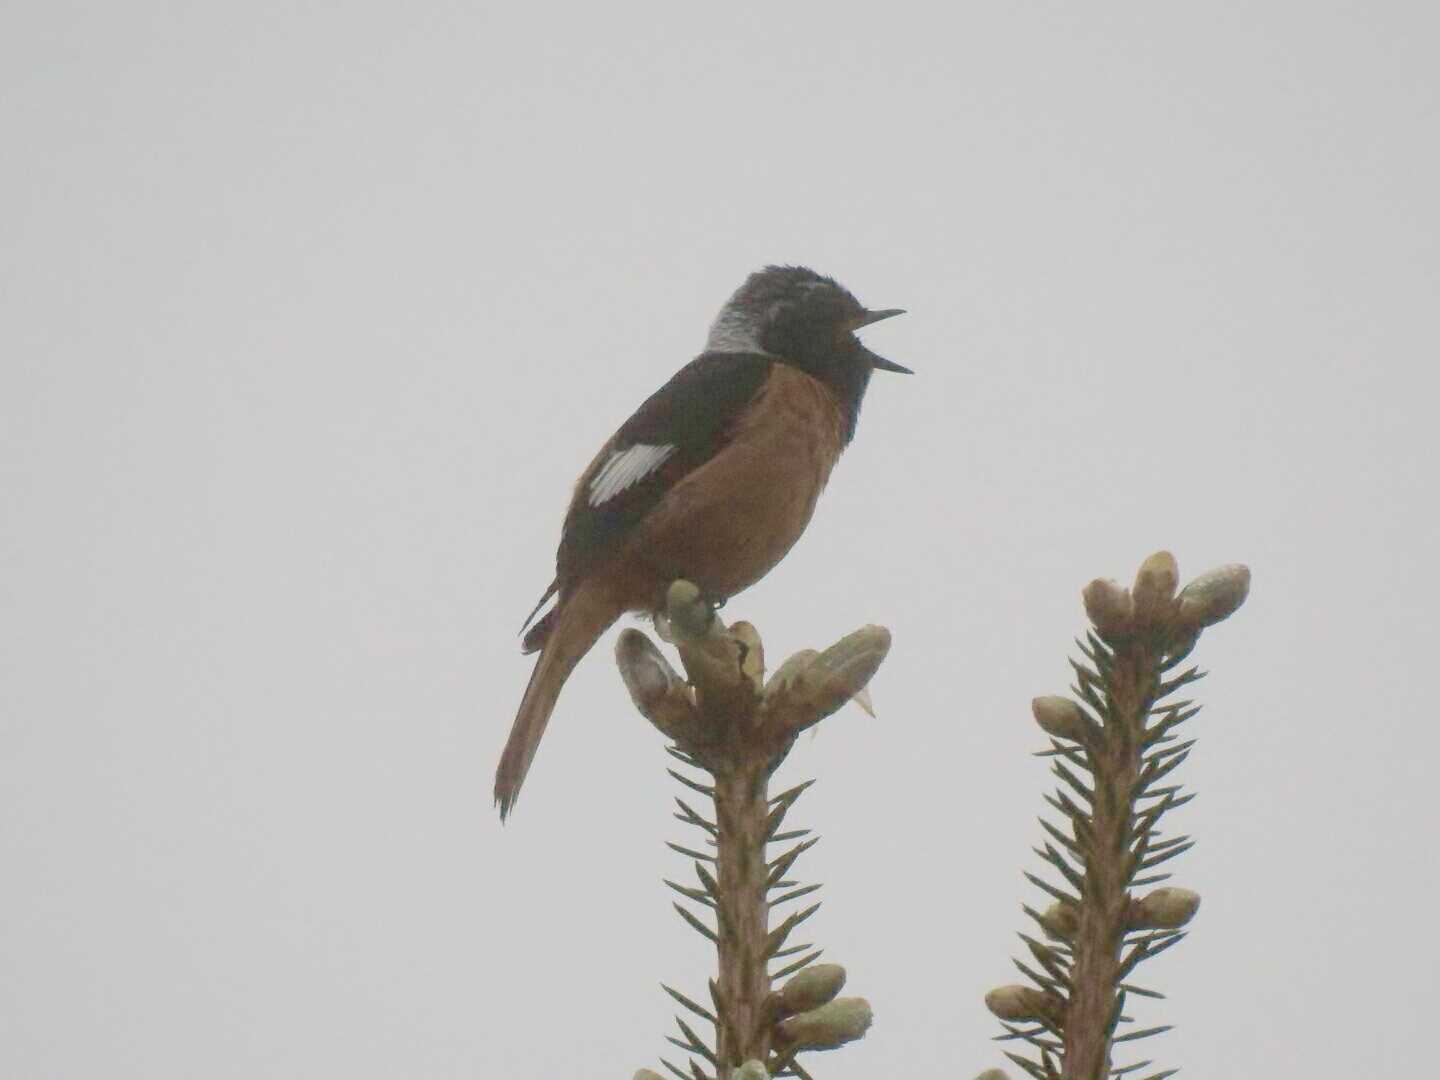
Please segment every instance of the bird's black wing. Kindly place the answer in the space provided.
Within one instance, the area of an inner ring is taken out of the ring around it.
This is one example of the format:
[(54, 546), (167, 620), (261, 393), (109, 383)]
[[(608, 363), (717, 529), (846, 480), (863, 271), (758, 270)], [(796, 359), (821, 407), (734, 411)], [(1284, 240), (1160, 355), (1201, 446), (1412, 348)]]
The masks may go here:
[(609, 441), (580, 478), (566, 518), (557, 556), (557, 584), (563, 593), (618, 547), (628, 534), (680, 479), (710, 459), (728, 442), (735, 421), (763, 387), (773, 360), (761, 354), (705, 353), (690, 362), (641, 405)]

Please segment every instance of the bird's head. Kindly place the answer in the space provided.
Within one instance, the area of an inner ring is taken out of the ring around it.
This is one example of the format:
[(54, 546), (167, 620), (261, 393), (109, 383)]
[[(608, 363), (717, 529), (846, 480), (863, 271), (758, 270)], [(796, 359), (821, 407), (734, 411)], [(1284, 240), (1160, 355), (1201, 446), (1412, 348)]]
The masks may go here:
[(858, 341), (856, 330), (901, 313), (901, 309), (868, 310), (849, 292), (832, 279), (804, 267), (771, 266), (751, 274), (727, 302), (711, 326), (706, 351), (764, 353), (797, 366), (819, 377), (836, 376), (847, 377), (860, 372), (867, 376), (875, 368), (910, 374), (911, 370), (876, 355)]

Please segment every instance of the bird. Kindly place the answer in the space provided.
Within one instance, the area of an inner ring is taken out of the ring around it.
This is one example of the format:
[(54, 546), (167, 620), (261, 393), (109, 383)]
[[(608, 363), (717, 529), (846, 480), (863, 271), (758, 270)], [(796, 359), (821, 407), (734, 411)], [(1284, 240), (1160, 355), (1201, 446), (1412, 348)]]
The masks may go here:
[[(512, 810), (567, 677), (610, 626), (628, 612), (652, 615), (662, 609), (667, 588), (677, 579), (691, 580), (714, 607), (757, 582), (780, 562), (804, 531), (836, 462), (855, 434), (860, 407), (874, 370), (913, 374), (911, 369), (878, 356), (860, 342), (855, 331), (905, 312), (899, 308), (869, 310), (833, 279), (803, 266), (772, 265), (750, 274), (723, 306), (710, 326), (704, 349), (634, 411), (581, 472), (564, 519), (553, 580), (522, 627), (522, 653), (539, 653), (496, 771), (494, 797), (503, 822)], [(539, 619), (535, 618), (553, 597), (555, 604)]]

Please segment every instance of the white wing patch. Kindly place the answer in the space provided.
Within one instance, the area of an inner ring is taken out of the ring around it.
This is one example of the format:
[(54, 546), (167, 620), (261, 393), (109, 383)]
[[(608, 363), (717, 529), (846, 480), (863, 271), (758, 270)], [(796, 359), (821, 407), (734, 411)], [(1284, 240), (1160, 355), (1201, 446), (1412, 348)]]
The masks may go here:
[(673, 444), (660, 445), (638, 444), (622, 450), (615, 451), (590, 481), (588, 503), (593, 507), (597, 507), (631, 487), (656, 471), (678, 448)]

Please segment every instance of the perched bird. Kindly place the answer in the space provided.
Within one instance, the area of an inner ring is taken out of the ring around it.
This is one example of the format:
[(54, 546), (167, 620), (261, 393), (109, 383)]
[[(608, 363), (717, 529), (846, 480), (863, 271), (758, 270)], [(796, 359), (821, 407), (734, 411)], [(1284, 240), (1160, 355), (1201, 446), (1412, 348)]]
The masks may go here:
[[(561, 690), (576, 664), (623, 613), (658, 611), (671, 581), (687, 578), (717, 605), (758, 581), (780, 561), (804, 531), (838, 456), (854, 435), (859, 411), (873, 369), (913, 373), (871, 352), (854, 336), (857, 329), (904, 312), (898, 309), (868, 310), (834, 280), (802, 267), (770, 266), (751, 275), (723, 306), (710, 329), (705, 349), (640, 406), (603, 447), (580, 476), (563, 525), (554, 579), (525, 623), (523, 652), (540, 652), (497, 770), (494, 793), (503, 820), (513, 806)], [(557, 602), (542, 618), (530, 623), (553, 595)]]

